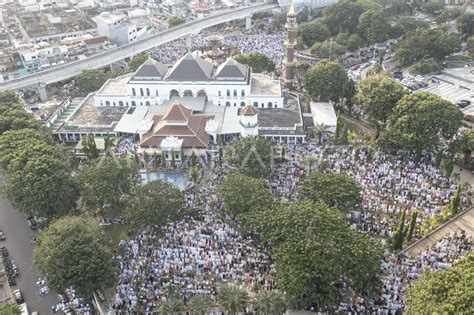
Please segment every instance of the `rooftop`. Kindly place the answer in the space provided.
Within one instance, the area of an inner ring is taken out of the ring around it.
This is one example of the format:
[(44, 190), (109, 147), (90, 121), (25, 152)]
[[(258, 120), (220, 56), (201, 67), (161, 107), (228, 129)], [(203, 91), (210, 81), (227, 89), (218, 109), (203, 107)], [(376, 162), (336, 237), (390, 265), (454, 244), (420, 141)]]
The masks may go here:
[(252, 73), (251, 78), (251, 95), (274, 96), (281, 96), (281, 86), (279, 81), (275, 80), (268, 76), (263, 74), (258, 73)]
[(97, 94), (104, 95), (126, 95), (127, 93), (127, 83), (131, 77), (133, 75), (131, 74), (127, 74), (113, 79), (109, 79), (101, 88), (97, 93)]
[(275, 127), (282, 128), (291, 128), (295, 127), (295, 124), (302, 124), (301, 117), (300, 113), (292, 110), (284, 109), (278, 109), (272, 108), (274, 109), (259, 109), (258, 118), (259, 126), (265, 128)]

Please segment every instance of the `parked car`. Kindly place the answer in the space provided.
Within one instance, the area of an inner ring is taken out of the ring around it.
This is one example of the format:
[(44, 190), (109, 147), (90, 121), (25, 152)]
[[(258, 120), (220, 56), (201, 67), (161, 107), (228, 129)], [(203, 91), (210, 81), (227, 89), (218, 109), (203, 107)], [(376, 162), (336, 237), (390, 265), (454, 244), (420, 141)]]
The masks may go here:
[(2, 241), (6, 239), (4, 232), (0, 230), (0, 241)]
[(13, 294), (15, 298), (16, 303), (19, 304), (23, 304), (24, 302), (24, 298), (20, 289), (17, 289), (13, 291)]
[(28, 216), (27, 219), (27, 221), (31, 230), (36, 230), (38, 229), (38, 225), (36, 221), (33, 217), (34, 216)]

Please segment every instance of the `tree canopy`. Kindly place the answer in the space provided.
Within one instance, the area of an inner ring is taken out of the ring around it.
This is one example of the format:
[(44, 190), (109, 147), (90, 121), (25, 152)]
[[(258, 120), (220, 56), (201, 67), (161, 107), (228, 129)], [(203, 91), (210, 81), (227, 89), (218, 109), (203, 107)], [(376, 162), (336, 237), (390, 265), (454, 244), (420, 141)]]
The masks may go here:
[(444, 271), (426, 271), (419, 280), (414, 281), (412, 287), (407, 290), (404, 298), (407, 305), (406, 314), (424, 314), (428, 313), (447, 314), (470, 314), (474, 313), (474, 308), (473, 304), (474, 296), (474, 283), (473, 279), (474, 269), (474, 253), (467, 256), (458, 262), (452, 267)]
[(335, 103), (339, 103), (346, 93), (345, 89), (349, 81), (346, 70), (344, 68), (340, 63), (322, 61), (308, 71), (304, 80), (304, 85), (312, 99), (319, 99), (322, 101), (331, 101)]
[(103, 69), (87, 69), (89, 70), (84, 70), (78, 75), (74, 79), (78, 88), (81, 93), (86, 94), (93, 92), (101, 88), (102, 86), (108, 79), (113, 78), (120, 74), (120, 72), (112, 71), (106, 71)]
[(171, 184), (160, 180), (155, 180), (137, 188), (135, 190), (127, 208), (125, 211), (124, 216), (132, 222), (141, 226), (162, 226), (179, 218), (180, 213), (182, 209), (184, 198), (183, 192)]
[(264, 185), (263, 180), (254, 178), (238, 172), (234, 172), (227, 176), (225, 180), (218, 185), (218, 194), (223, 198), (225, 206), (225, 210), (229, 213), (235, 216), (248, 213), (261, 211), (271, 207), (274, 201), (271, 193)]
[(139, 54), (134, 56), (128, 63), (129, 70), (134, 71), (138, 70), (139, 67), (149, 58), (151, 58), (145, 53), (141, 53)]
[(343, 211), (347, 212), (359, 206), (362, 202), (362, 189), (359, 183), (351, 177), (343, 174), (312, 172), (303, 186), (300, 193), (303, 198), (307, 200), (324, 202), (331, 207), (337, 208)]
[(341, 45), (336, 42), (333, 42), (326, 40), (322, 42), (316, 42), (311, 48), (310, 53), (320, 58), (325, 58), (336, 59), (336, 60), (346, 53), (347, 48)]
[(323, 12), (325, 21), (327, 26), (333, 35), (341, 32), (354, 33), (357, 29), (358, 24), (360, 15), (365, 11), (364, 5), (359, 2), (348, 0), (342, 0), (330, 5), (325, 8)]
[(357, 88), (356, 101), (359, 104), (372, 120), (376, 121), (381, 121), (385, 125), (386, 122), (393, 109), (399, 100), (406, 94), (404, 88), (401, 84), (385, 75), (373, 75), (364, 80), (361, 81)]
[(169, 26), (172, 27), (177, 26), (186, 22), (185, 19), (182, 18), (177, 16), (173, 16), (169, 18), (168, 21)]
[(465, 12), (456, 19), (456, 26), (459, 32), (464, 35), (468, 35), (469, 36), (474, 35), (474, 13), (469, 13)]
[(277, 276), (277, 284), (288, 296), (291, 307), (306, 308), (316, 304), (317, 308), (337, 304), (341, 299), (339, 282), (342, 276), (351, 279), (351, 287), (359, 294), (366, 294), (376, 288), (379, 284), (379, 277), (382, 252), (380, 246), (366, 235), (350, 228), (347, 224), (341, 212), (331, 208), (324, 203), (305, 201), (298, 203), (283, 204), (264, 211), (260, 215), (253, 217), (253, 225), (261, 234), (262, 240), (270, 246), (272, 259), (276, 262)]
[(84, 166), (77, 176), (81, 191), (82, 200), (88, 210), (93, 212), (97, 211), (101, 212), (105, 210), (117, 210), (122, 203), (124, 199), (128, 197), (138, 182), (138, 166), (130, 159), (125, 159), (113, 157), (104, 157)]
[(21, 315), (21, 311), (18, 305), (13, 303), (7, 303), (3, 302), (5, 303), (0, 304), (0, 315)]
[(387, 139), (407, 149), (416, 151), (419, 158), (423, 149), (437, 149), (441, 138), (450, 139), (454, 136), (460, 127), (462, 122), (463, 116), (462, 112), (453, 104), (440, 98), (441, 97), (425, 92), (416, 92), (404, 96), (396, 105), (389, 119), (386, 134)]
[(54, 222), (39, 235), (36, 246), (33, 251), (33, 261), (41, 274), (46, 277), (48, 286), (57, 293), (63, 293), (67, 288), (74, 287), (79, 297), (90, 298), (94, 290), (108, 288), (115, 284), (116, 274), (111, 251), (101, 230), (84, 219), (77, 217), (65, 217)]
[(331, 35), (326, 25), (318, 21), (303, 23), (299, 25), (298, 30), (298, 35), (301, 39), (304, 44), (309, 47), (313, 46), (317, 42), (321, 42), (327, 39)]
[(272, 142), (269, 141), (262, 137), (256, 136), (248, 137), (241, 138), (227, 147), (224, 157), (229, 164), (243, 173), (249, 176), (256, 177), (262, 177), (267, 176), (270, 174), (274, 156), (274, 150)]
[(390, 26), (382, 10), (380, 9), (371, 9), (361, 14), (359, 18), (358, 29), (359, 35), (367, 40), (369, 44), (372, 44), (384, 42), (388, 39), (389, 29), (390, 31)]
[(461, 133), (453, 142), (451, 146), (454, 152), (458, 153), (462, 153), (464, 158), (464, 163), (468, 165), (471, 163), (471, 157), (472, 153), (474, 150), (474, 129), (466, 129), (461, 132)]
[(241, 63), (246, 64), (251, 67), (253, 72), (256, 73), (267, 72), (271, 72), (275, 70), (275, 63), (268, 57), (264, 54), (257, 52), (251, 52), (244, 55), (237, 55), (232, 58)]

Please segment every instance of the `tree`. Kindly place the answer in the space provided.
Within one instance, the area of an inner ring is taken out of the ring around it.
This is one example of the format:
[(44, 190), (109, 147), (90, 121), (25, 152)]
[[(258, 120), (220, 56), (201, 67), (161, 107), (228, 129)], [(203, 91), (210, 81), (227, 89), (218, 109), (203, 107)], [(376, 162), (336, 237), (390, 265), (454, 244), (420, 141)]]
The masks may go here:
[(84, 70), (78, 75), (74, 79), (79, 90), (81, 92), (84, 94), (87, 94), (95, 91), (101, 88), (105, 82), (109, 79), (114, 77), (119, 74), (113, 71), (106, 72), (102, 69), (87, 69), (89, 70)]
[(313, 46), (317, 42), (321, 42), (329, 38), (330, 34), (329, 30), (326, 25), (318, 21), (303, 23), (299, 25), (298, 30), (298, 35), (306, 46), (309, 47)]
[(176, 16), (172, 16), (168, 19), (168, 23), (169, 27), (173, 27), (177, 26), (186, 22), (187, 21), (183, 18)]
[(300, 90), (302, 90), (302, 86), (304, 78), (307, 72), (311, 67), (309, 63), (308, 62), (299, 60), (294, 63), (295, 75), (296, 80), (298, 84)]
[(322, 142), (322, 138), (323, 136), (327, 131), (329, 127), (329, 126), (323, 123), (318, 123), (320, 124), (315, 124), (315, 125), (312, 130), (312, 131), (314, 135), (318, 140), (318, 142), (321, 146)]
[(69, 213), (75, 209), (78, 191), (77, 186), (70, 174), (70, 166), (67, 161), (62, 156), (62, 151), (55, 146), (39, 142), (27, 147), (19, 147), (15, 153), (15, 157), (11, 161), (8, 170), (8, 180), (3, 188), (7, 197), (18, 210), (28, 215), (32, 215), (50, 218), (57, 217)]
[(286, 303), (282, 295), (275, 291), (262, 291), (257, 295), (253, 305), (253, 307), (257, 315), (275, 315), (284, 314), (286, 310)]
[(247, 304), (249, 299), (248, 294), (246, 290), (231, 284), (223, 284), (218, 288), (217, 297), (218, 303), (225, 311), (229, 315), (236, 315), (244, 309)]
[(33, 262), (41, 274), (46, 277), (48, 286), (57, 293), (63, 293), (67, 288), (74, 287), (79, 297), (90, 298), (96, 289), (106, 289), (115, 284), (116, 274), (111, 251), (106, 241), (104, 233), (98, 228), (85, 219), (77, 217), (65, 217), (54, 222), (39, 235), (36, 246), (33, 251)]
[(468, 35), (469, 36), (474, 35), (474, 14), (465, 12), (456, 19), (456, 26), (459, 32), (464, 35)]
[(356, 208), (362, 203), (362, 190), (360, 184), (354, 179), (344, 174), (322, 173), (316, 172), (312, 172), (303, 186), (300, 193), (303, 199), (323, 202), (332, 207), (337, 208), (345, 212), (347, 212)]
[(430, 23), (424, 20), (423, 20), (409, 16), (403, 16), (398, 19), (398, 20), (396, 25), (400, 28), (400, 32), (395, 36), (393, 37), (398, 37), (409, 33), (414, 31), (418, 29), (428, 29), (430, 25)]
[(0, 135), (4, 132), (10, 130), (16, 130), (28, 128), (32, 129), (41, 130), (42, 126), (40, 122), (34, 119), (32, 115), (28, 113), (17, 103), (0, 103)]
[(467, 45), (466, 44), (466, 49), (468, 53), (471, 58), (474, 58), (474, 36), (469, 36), (466, 41)]
[(165, 315), (174, 315), (181, 314), (185, 309), (184, 304), (179, 300), (177, 296), (171, 295), (166, 298), (166, 299), (162, 304), (160, 308), (162, 314)]
[(241, 138), (229, 146), (225, 152), (225, 158), (228, 163), (235, 168), (239, 169), (243, 173), (249, 176), (256, 177), (262, 177), (267, 176), (270, 174), (274, 156), (274, 148), (271, 142), (262, 137), (253, 136), (251, 137), (247, 137)]
[(406, 210), (404, 209), (400, 215), (398, 221), (396, 230), (392, 237), (392, 249), (395, 251), (401, 250), (403, 246), (404, 240), (406, 233), (405, 226)]
[(310, 53), (320, 58), (338, 59), (339, 58), (346, 53), (346, 47), (340, 45), (336, 42), (325, 40), (327, 41), (320, 42), (316, 42), (311, 48)]
[(104, 150), (107, 156), (108, 155), (112, 155), (116, 145), (116, 139), (110, 135), (108, 133), (104, 138)]
[(264, 243), (268, 244), (271, 249), (271, 256), (276, 265), (278, 287), (287, 294), (292, 308), (306, 309), (313, 305), (317, 309), (321, 307), (336, 305), (341, 298), (339, 282), (341, 278), (347, 277), (351, 284), (351, 289), (355, 290), (357, 294), (365, 295), (378, 287), (382, 252), (380, 246), (366, 235), (349, 227), (342, 213), (331, 208), (324, 203), (306, 201), (302, 202), (282, 204), (264, 211), (253, 218), (253, 224), (261, 236)]
[(331, 33), (335, 35), (341, 32), (352, 33), (356, 31), (360, 15), (365, 11), (364, 5), (358, 2), (353, 1), (349, 0), (344, 0), (328, 6), (323, 10), (324, 18), (325, 22)]
[(360, 15), (359, 20), (358, 27), (359, 35), (367, 40), (369, 44), (372, 44), (384, 42), (388, 39), (388, 34), (390, 26), (382, 10), (377, 9), (373, 9), (365, 12)]
[(408, 289), (404, 295), (404, 299), (407, 305), (406, 314), (424, 314), (428, 313), (433, 314), (472, 314), (474, 310), (472, 302), (474, 289), (474, 284), (472, 277), (474, 270), (474, 254), (471, 253), (456, 263), (451, 268), (441, 271), (428, 271), (422, 274), (421, 278), (413, 282), (412, 286)]
[(450, 207), (452, 217), (453, 216), (457, 215), (461, 209), (461, 187), (459, 184), (458, 186), (455, 194), (452, 198), (450, 202)]
[(192, 297), (188, 305), (191, 311), (191, 314), (196, 315), (204, 315), (208, 314), (210, 310), (213, 306), (214, 304), (210, 295), (206, 294), (198, 294)]
[(271, 72), (275, 70), (275, 63), (268, 57), (264, 54), (257, 52), (251, 52), (244, 55), (237, 55), (233, 57), (236, 61), (241, 63), (246, 64), (251, 67), (253, 72), (256, 73), (267, 72)]
[(322, 101), (331, 101), (335, 103), (339, 103), (345, 94), (344, 88), (348, 83), (349, 80), (346, 72), (344, 68), (340, 63), (334, 62), (326, 62), (324, 61), (319, 63), (308, 71), (304, 81), (304, 85), (312, 99), (319, 99)]
[(454, 169), (454, 161), (450, 159), (448, 159), (443, 161), (443, 165), (445, 174), (447, 177), (450, 177)]
[(444, 7), (444, 3), (441, 1), (437, 1), (433, 0), (435, 1), (430, 1), (423, 4), (421, 8), (424, 13), (430, 13), (428, 14), (438, 13), (442, 11)]
[(417, 217), (418, 216), (418, 212), (417, 211), (413, 211), (411, 217), (409, 225), (406, 240), (407, 238), (407, 242), (410, 242), (412, 238), (414, 230), (415, 230)]
[(21, 147), (30, 147), (35, 145), (36, 143), (41, 142), (47, 144), (52, 144), (52, 139), (50, 135), (31, 128), (24, 128), (26, 129), (12, 130), (7, 131), (0, 135), (0, 163), (4, 169), (7, 169), (12, 160), (14, 159), (16, 151)]
[(445, 8), (437, 18), (437, 22), (440, 23), (446, 23), (455, 20), (465, 12), (465, 8), (456, 7), (454, 8)]
[(203, 177), (204, 173), (202, 169), (198, 167), (194, 166), (189, 169), (187, 173), (187, 177), (193, 184), (194, 188), (200, 183)]
[(387, 139), (408, 149), (413, 150), (417, 153), (417, 158), (421, 157), (422, 150), (427, 149), (437, 149), (440, 142), (440, 138), (451, 139), (456, 133), (462, 124), (463, 115), (459, 109), (451, 103), (442, 99), (438, 96), (424, 92), (416, 92), (405, 96), (397, 103), (389, 120), (386, 133)]
[(359, 35), (355, 34), (343, 33), (339, 33), (336, 37), (335, 41), (340, 45), (346, 47), (348, 51), (354, 51), (358, 49), (360, 47), (362, 40)]
[(21, 315), (22, 312), (21, 311), (18, 305), (13, 303), (4, 303), (0, 304), (0, 315)]
[(19, 104), (19, 99), (17, 94), (13, 91), (3, 91), (5, 92), (0, 92), (0, 103), (10, 103)]
[(137, 71), (140, 66), (147, 60), (150, 58), (151, 59), (146, 53), (141, 53), (137, 55), (136, 55), (131, 59), (128, 62), (128, 66), (129, 70), (133, 72)]
[(93, 160), (98, 158), (99, 156), (99, 151), (96, 144), (94, 135), (90, 133), (86, 135), (81, 139), (82, 151), (86, 156), (87, 160)]
[(381, 121), (385, 127), (385, 125), (388, 118), (396, 104), (406, 93), (403, 86), (401, 84), (385, 75), (373, 75), (364, 80), (361, 81), (357, 88), (357, 93), (355, 99), (357, 103), (362, 107), (371, 120), (377, 122)]
[[(458, 137), (451, 143), (451, 148), (454, 152), (458, 152), (463, 154), (463, 159), (465, 164), (467, 165), (471, 164), (471, 156), (474, 149), (474, 129), (464, 129)], [(1, 148), (2, 147), (1, 142), (1, 136), (0, 139), (0, 152), (2, 151)], [(1, 157), (0, 160), (1, 162)]]
[(162, 226), (179, 218), (182, 209), (184, 198), (183, 192), (171, 184), (160, 180), (154, 180), (142, 186), (137, 187), (133, 194), (128, 206), (125, 211), (124, 216), (132, 222), (140, 226)]
[(254, 178), (238, 172), (236, 173), (232, 173), (226, 177), (225, 181), (218, 184), (218, 194), (223, 198), (225, 206), (225, 211), (235, 216), (237, 216), (248, 213), (261, 211), (271, 207), (274, 202), (272, 194), (264, 185), (263, 180)]
[(82, 199), (87, 209), (94, 212), (99, 211), (103, 211), (107, 209), (118, 209), (123, 202), (124, 198), (128, 197), (138, 182), (138, 166), (129, 159), (125, 159), (110, 157), (105, 157), (90, 164), (84, 166), (77, 176), (80, 187)]

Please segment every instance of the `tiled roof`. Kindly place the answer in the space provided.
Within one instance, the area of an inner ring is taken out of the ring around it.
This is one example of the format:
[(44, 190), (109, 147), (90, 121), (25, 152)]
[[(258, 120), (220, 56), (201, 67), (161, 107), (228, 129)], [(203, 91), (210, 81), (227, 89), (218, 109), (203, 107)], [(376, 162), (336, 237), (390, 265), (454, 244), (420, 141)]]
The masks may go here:
[(244, 116), (253, 116), (258, 114), (259, 110), (253, 106), (252, 105), (248, 105), (243, 108), (242, 109), (240, 113)]
[(163, 118), (164, 121), (187, 121), (189, 117), (192, 113), (192, 109), (186, 107), (179, 103), (175, 103), (168, 109)]
[(247, 76), (248, 70), (248, 66), (242, 64), (238, 62), (232, 58), (229, 58), (217, 68), (216, 75), (215, 75), (217, 79), (226, 80), (244, 80)]
[(168, 67), (151, 58), (148, 58), (140, 67), (136, 72), (134, 76), (134, 77), (139, 78), (163, 78), (166, 74), (168, 70)]
[(168, 73), (165, 80), (178, 81), (206, 81), (210, 79), (214, 68), (212, 64), (199, 57), (196, 53), (192, 53), (188, 52), (187, 54), (177, 61)]

